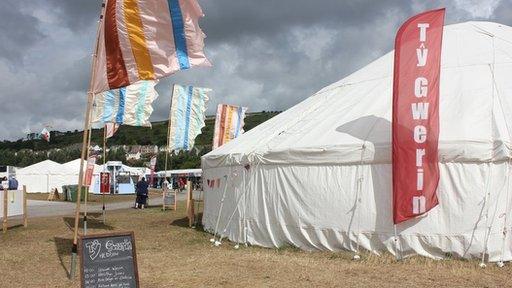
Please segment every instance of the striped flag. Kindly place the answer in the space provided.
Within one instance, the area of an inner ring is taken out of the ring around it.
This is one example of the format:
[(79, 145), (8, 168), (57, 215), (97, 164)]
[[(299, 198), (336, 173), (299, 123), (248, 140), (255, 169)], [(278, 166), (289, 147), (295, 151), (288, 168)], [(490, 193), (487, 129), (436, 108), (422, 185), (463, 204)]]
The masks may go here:
[(116, 123), (112, 123), (108, 122), (110, 123), (105, 123), (104, 130), (105, 128), (105, 138), (107, 139), (113, 137), (113, 136), (117, 131), (119, 127), (119, 124)]
[(189, 150), (194, 146), (195, 138), (201, 133), (201, 129), (205, 126), (205, 112), (207, 108), (206, 104), (209, 99), (207, 95), (212, 89), (187, 86), (174, 85), (170, 116), (169, 147), (170, 151), (179, 150)]
[(135, 126), (141, 126), (152, 127), (149, 118), (153, 110), (151, 103), (159, 96), (154, 87), (156, 86), (157, 80), (138, 81), (127, 87), (116, 89), (101, 93), (95, 95), (94, 99), (92, 117), (92, 122), (97, 123), (114, 123)]
[(244, 124), (244, 120), (247, 109), (247, 107), (236, 106), (223, 104), (219, 104), (217, 110), (215, 126), (213, 144), (213, 150), (232, 140), (236, 138), (245, 131), (243, 129)]
[(196, 0), (107, 0), (102, 16), (97, 47), (97, 58), (91, 92), (98, 93), (130, 85), (140, 80), (152, 80), (161, 78), (194, 66), (211, 66), (203, 51), (205, 36), (198, 24), (198, 18), (205, 16)]

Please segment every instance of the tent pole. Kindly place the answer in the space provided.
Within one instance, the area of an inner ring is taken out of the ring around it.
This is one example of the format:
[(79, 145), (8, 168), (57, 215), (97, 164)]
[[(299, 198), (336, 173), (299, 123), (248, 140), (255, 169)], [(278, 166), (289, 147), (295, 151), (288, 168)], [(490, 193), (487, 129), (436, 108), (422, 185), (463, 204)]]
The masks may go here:
[(394, 238), (395, 246), (396, 256), (395, 256), (397, 260), (402, 260), (402, 255), (401, 248), (399, 244), (399, 240), (397, 230), (397, 225), (395, 224), (393, 225), (394, 229)]
[[(216, 237), (220, 220), (221, 215), (223, 207), (225, 196), (227, 189), (229, 176), (228, 175), (224, 175), (225, 183), (226, 183), (224, 189), (220, 203), (220, 205), (218, 215), (216, 222), (215, 228), (214, 230), (214, 234), (213, 238), (210, 239), (210, 242), (213, 242), (217, 247), (221, 243), (216, 241)], [(231, 175), (231, 170), (230, 173)]]
[[(96, 40), (93, 57), (91, 65), (91, 77), (89, 85), (89, 90), (87, 94), (87, 105), (85, 115), (81, 157), (79, 174), (77, 195), (80, 196), (83, 183), (83, 176), (84, 161), (86, 154), (86, 149), (88, 151), (87, 142), (90, 124), (90, 119), (94, 97), (94, 93), (92, 91), (93, 82), (95, 77), (95, 73), (97, 62), (97, 55), (99, 44), (100, 29), (103, 18), (103, 12), (105, 5), (103, 2), (100, 14), (100, 18), (98, 21), (98, 25), (96, 33)], [(77, 197), (75, 212), (74, 234), (73, 239), (71, 263), (69, 278), (73, 279), (75, 275), (78, 247), (78, 233), (79, 225), (80, 203), (80, 197)]]
[[(492, 99), (491, 108), (490, 127), (490, 131), (494, 131), (494, 114), (495, 92), (495, 79), (494, 75), (495, 63), (495, 40), (494, 36), (491, 36), (492, 40), (493, 48), (493, 61), (490, 66), (490, 70), (492, 77)], [(481, 262), (479, 266), (482, 268), (486, 268), (485, 260), (485, 256), (487, 252), (488, 241), (490, 236), (490, 232), (492, 227), (492, 220), (489, 224), (489, 211), (490, 207), (487, 206), (485, 217), (486, 217), (486, 229), (484, 237), (484, 248), (482, 253)], [(487, 184), (486, 192), (484, 200), (483, 209), (485, 209), (485, 207), (488, 203), (490, 196), (490, 189), (492, 189), (492, 177), (493, 163), (492, 160), (489, 164), (489, 178)], [(494, 142), (494, 133), (491, 133), (491, 142)]]
[(510, 210), (509, 187), (510, 189), (510, 158), (507, 162), (507, 183), (506, 190), (507, 188), (506, 197), (506, 208), (505, 212), (499, 217), (503, 216), (504, 217), (502, 230), (502, 246), (501, 250), (500, 261), (497, 262), (498, 267), (502, 267), (504, 266), (503, 257), (505, 252), (505, 248), (507, 232), (507, 224), (508, 214)]

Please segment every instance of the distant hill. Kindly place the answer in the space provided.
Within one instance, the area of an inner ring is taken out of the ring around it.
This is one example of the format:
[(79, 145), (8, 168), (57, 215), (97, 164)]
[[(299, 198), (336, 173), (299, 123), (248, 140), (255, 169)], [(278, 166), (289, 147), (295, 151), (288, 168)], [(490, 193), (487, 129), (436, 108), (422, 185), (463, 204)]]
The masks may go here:
[[(75, 130), (63, 132), (57, 131), (50, 131), (51, 139), (50, 143), (37, 139), (31, 139), (34, 135), (27, 135), (27, 138), (14, 141), (4, 141), (0, 142), (0, 165), (9, 165), (21, 167), (33, 164), (46, 159), (50, 159), (62, 163), (79, 158), (82, 140), (82, 131)], [(114, 136), (108, 140), (108, 146), (133, 145), (156, 145), (160, 147), (165, 147), (167, 143), (166, 137), (168, 120), (162, 121), (152, 122), (152, 128), (144, 127), (121, 126)], [(210, 115), (205, 122), (206, 125), (196, 140), (195, 145), (200, 152), (198, 156), (211, 151), (213, 137), (215, 117)], [(280, 113), (279, 111), (261, 111), (263, 112), (248, 113), (245, 119), (245, 131), (249, 130)], [(172, 168), (188, 168), (197, 167), (197, 156), (186, 165), (187, 159), (186, 153), (181, 153), (185, 155), (177, 155)], [(92, 129), (91, 146), (97, 145), (102, 146), (103, 129)], [(112, 153), (112, 155), (107, 156), (107, 160), (124, 160), (122, 153)], [(136, 163), (132, 163), (134, 166), (143, 164), (148, 159), (144, 159)], [(183, 163), (176, 164), (180, 157)]]

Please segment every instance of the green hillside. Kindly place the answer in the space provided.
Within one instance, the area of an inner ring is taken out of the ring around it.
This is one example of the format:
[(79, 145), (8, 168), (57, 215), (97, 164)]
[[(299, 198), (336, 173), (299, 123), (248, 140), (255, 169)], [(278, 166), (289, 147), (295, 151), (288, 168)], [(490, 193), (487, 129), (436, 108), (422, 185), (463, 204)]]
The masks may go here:
[[(9, 165), (23, 167), (48, 159), (61, 163), (76, 159), (80, 156), (82, 137), (82, 131), (51, 131), (50, 143), (37, 139), (32, 139), (35, 134), (27, 135), (27, 139), (20, 139), (16, 141), (0, 141), (0, 165)], [(167, 132), (167, 121), (152, 122), (152, 128), (142, 127), (122, 126), (108, 142), (108, 147), (118, 147), (124, 145), (156, 145), (160, 147), (165, 147), (167, 142), (166, 138)], [(172, 169), (199, 167), (200, 156), (211, 151), (215, 118), (209, 116), (205, 121), (206, 125), (196, 140), (195, 147), (199, 150), (199, 154), (192, 152), (179, 154), (172, 156)], [(255, 113), (249, 113), (245, 120), (245, 130), (247, 131), (280, 113), (276, 111), (268, 112), (264, 111)], [(91, 146), (102, 146), (103, 129), (93, 129), (91, 141)], [(115, 150), (111, 149), (106, 160), (115, 160), (126, 161), (124, 149)], [(145, 165), (148, 160), (145, 156), (142, 160), (127, 162), (135, 167)], [(165, 154), (159, 153), (157, 169), (163, 169)]]

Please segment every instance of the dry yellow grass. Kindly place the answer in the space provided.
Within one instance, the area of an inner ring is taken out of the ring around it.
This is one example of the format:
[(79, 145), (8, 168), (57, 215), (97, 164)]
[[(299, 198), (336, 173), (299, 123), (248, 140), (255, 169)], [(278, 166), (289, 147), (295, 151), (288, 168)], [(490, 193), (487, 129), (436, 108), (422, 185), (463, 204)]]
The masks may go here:
[[(225, 241), (221, 247), (212, 247), (209, 241), (210, 235), (201, 231), (184, 227), (186, 222), (182, 202), (179, 210), (162, 212), (158, 207), (142, 210), (127, 209), (108, 213), (107, 226), (90, 218), (89, 225), (91, 233), (118, 230), (131, 230), (135, 231), (141, 287), (347, 287), (512, 287), (512, 264), (500, 269), (493, 265), (480, 269), (477, 261), (464, 261), (460, 260), (436, 261), (420, 257), (415, 257), (398, 262), (389, 255), (379, 256), (364, 254), (359, 262), (352, 261), (350, 252), (304, 252), (294, 248), (270, 249), (251, 247), (234, 250), (231, 243)], [(13, 228), (0, 238), (0, 287), (79, 287), (78, 279), (71, 281), (66, 277), (69, 268), (72, 233), (67, 224), (74, 219), (68, 217), (30, 219), (29, 228), (17, 227)]]

